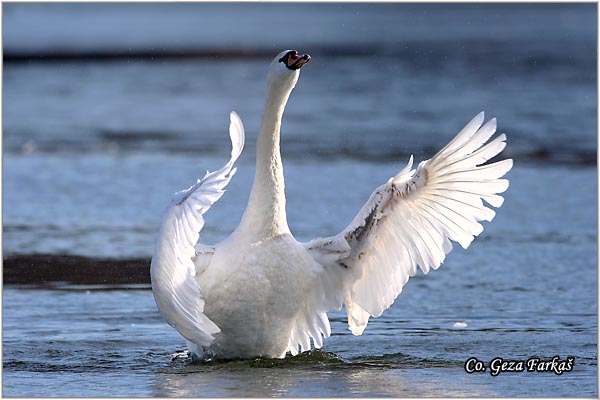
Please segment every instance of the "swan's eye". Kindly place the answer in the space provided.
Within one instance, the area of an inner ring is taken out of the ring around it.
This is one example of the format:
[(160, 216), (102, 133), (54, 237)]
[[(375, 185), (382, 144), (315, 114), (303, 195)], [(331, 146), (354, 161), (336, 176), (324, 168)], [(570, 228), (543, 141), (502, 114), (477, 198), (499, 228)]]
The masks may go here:
[(295, 51), (288, 51), (283, 57), (279, 59), (279, 62), (284, 62), (286, 65), (287, 67), (289, 64), (289, 59), (297, 54), (297, 52)]

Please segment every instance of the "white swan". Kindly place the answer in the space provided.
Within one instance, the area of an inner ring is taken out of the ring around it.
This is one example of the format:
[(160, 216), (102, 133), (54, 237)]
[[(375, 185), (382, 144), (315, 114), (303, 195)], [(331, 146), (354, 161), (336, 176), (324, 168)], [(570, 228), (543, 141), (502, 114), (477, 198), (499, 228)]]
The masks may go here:
[(294, 239), (287, 224), (282, 163), (280, 153), (280, 124), (287, 100), (298, 79), (300, 68), (311, 58), (293, 51), (284, 51), (275, 57), (269, 68), (267, 83), (267, 93), (257, 147), (256, 173), (248, 205), (239, 226), (229, 237), (214, 247), (197, 244), (204, 222), (203, 215), (222, 195), (235, 170), (234, 165), (244, 146), (244, 128), (237, 114), (232, 111), (229, 130), (233, 148), (229, 162), (219, 170), (208, 174), (188, 189), (176, 193), (164, 215), (151, 266), (152, 287), (157, 305), (163, 316), (186, 340), (190, 352), (198, 357), (247, 358), (260, 356), (283, 358), (288, 351), (293, 355), (314, 347), (321, 348), (323, 339), (331, 334), (327, 311), (346, 307), (349, 329), (356, 335), (361, 335), (370, 317), (377, 317), (391, 305), (418, 266), (425, 273), (439, 267), (452, 247), (451, 240), (466, 248), (484, 228), (477, 221), (491, 221), (496, 213), (481, 202), (500, 208), (504, 199), (497, 194), (508, 189), (508, 181), (500, 178), (513, 167), (511, 159), (479, 166), (504, 150), (506, 137), (502, 134), (486, 144), (497, 128), (494, 118), (482, 126), (484, 116), (481, 112), (445, 147), (433, 157), (412, 169), (412, 156), (407, 166), (375, 191), (351, 223), (336, 236), (300, 243)]

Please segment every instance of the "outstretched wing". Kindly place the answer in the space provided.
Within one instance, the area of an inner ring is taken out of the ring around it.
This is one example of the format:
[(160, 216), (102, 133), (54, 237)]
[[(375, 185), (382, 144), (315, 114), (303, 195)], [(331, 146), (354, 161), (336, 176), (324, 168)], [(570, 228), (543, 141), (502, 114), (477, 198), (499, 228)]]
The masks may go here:
[(196, 255), (195, 246), (204, 223), (203, 215), (223, 194), (225, 188), (236, 171), (233, 165), (241, 153), (244, 145), (244, 130), (240, 117), (233, 111), (230, 116), (229, 132), (232, 144), (231, 158), (225, 166), (214, 172), (208, 172), (191, 187), (176, 193), (164, 215), (151, 266), (152, 287), (158, 308), (167, 321), (179, 331), (181, 335), (189, 341), (200, 346), (208, 346), (220, 330), (214, 323), (203, 314), (204, 304), (198, 285), (195, 279), (196, 271), (194, 260)]
[(374, 192), (355, 218), (340, 234), (331, 238), (313, 240), (305, 245), (315, 260), (325, 266), (326, 273), (341, 276), (342, 285), (327, 289), (342, 291), (350, 330), (357, 335), (362, 334), (370, 316), (377, 317), (392, 304), (410, 277), (416, 273), (417, 266), (426, 274), (432, 268), (438, 268), (452, 248), (451, 240), (466, 248), (484, 229), (478, 221), (491, 221), (495, 215), (494, 211), (484, 205), (483, 200), (493, 207), (500, 207), (504, 199), (498, 195), (509, 187), (509, 181), (501, 178), (512, 168), (513, 162), (509, 159), (482, 165), (502, 151), (506, 145), (504, 133), (486, 144), (497, 128), (495, 118), (483, 125), (484, 115), (482, 111), (445, 147), (432, 158), (419, 164), (416, 170), (412, 168), (412, 155), (407, 166)]

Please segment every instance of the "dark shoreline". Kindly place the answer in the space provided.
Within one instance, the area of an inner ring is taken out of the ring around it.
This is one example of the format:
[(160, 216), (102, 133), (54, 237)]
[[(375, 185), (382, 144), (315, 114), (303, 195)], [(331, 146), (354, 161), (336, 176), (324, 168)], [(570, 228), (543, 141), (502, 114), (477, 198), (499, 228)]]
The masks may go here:
[[(126, 48), (68, 49), (54, 48), (30, 50), (16, 49), (5, 49), (3, 56), (4, 63), (67, 62), (82, 62), (91, 61), (95, 62), (132, 60), (143, 61), (184, 60), (202, 60), (209, 59), (222, 61), (226, 60), (253, 59), (272, 59), (273, 51), (271, 47), (259, 48), (249, 48), (245, 47), (224, 49), (218, 48), (189, 48), (185, 47), (161, 48), (140, 46), (135, 48)], [(325, 46), (321, 45), (311, 45), (312, 52), (316, 54), (324, 54), (334, 57), (352, 57), (369, 55), (376, 49), (383, 52), (385, 49), (375, 43), (361, 47), (346, 45)], [(403, 56), (408, 51), (403, 48), (399, 50)]]
[(12, 255), (3, 257), (3, 285), (27, 286), (64, 284), (81, 285), (150, 285), (150, 259), (142, 258), (120, 259), (100, 258), (70, 255), (35, 254), (33, 255)]

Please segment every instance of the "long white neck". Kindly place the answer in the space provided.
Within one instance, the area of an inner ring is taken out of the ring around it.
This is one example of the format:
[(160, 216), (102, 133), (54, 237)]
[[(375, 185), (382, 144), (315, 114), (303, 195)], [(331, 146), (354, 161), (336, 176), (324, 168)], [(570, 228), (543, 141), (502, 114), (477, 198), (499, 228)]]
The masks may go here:
[(237, 232), (246, 236), (253, 241), (267, 240), (276, 236), (290, 232), (287, 222), (283, 169), (280, 150), (280, 131), (282, 116), (289, 97), (297, 78), (292, 81), (285, 82), (269, 81), (257, 146), (256, 172), (252, 189), (248, 204)]

